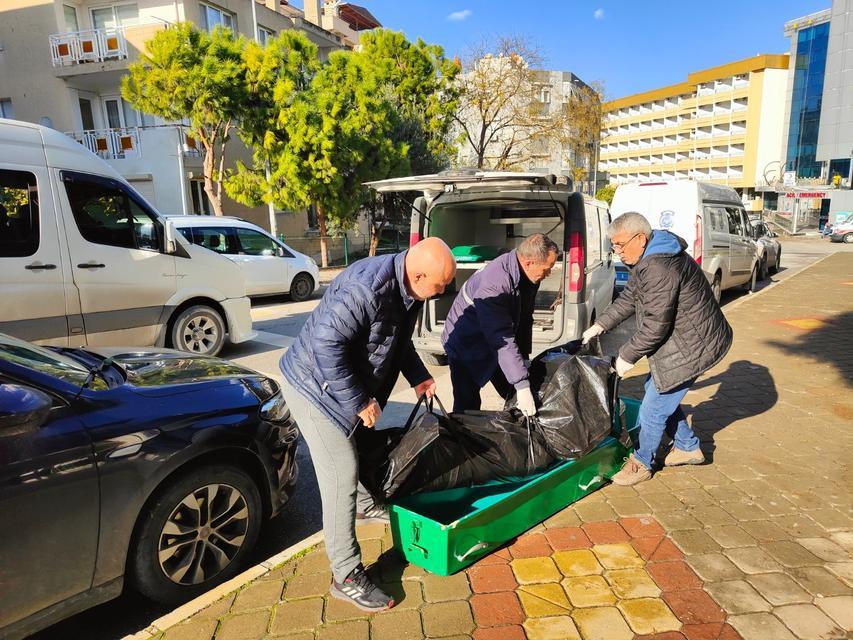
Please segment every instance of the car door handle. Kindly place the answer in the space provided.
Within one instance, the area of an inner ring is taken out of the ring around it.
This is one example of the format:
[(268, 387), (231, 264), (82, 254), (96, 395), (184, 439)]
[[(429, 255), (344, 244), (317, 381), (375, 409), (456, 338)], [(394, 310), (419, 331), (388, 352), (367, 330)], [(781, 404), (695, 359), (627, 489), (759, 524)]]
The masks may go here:
[(43, 264), (39, 262), (34, 262), (25, 266), (25, 269), (30, 270), (51, 270), (56, 269), (56, 264)]
[(105, 268), (105, 264), (101, 263), (96, 263), (93, 261), (86, 263), (81, 263), (77, 265), (78, 268), (85, 269), (94, 269)]

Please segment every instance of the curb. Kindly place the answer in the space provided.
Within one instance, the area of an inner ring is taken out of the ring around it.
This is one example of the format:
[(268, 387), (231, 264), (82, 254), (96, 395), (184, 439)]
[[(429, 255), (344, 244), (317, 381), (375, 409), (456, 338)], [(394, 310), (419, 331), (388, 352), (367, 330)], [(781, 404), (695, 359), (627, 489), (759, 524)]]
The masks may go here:
[(121, 640), (148, 640), (187, 619), (220, 599), (229, 593), (259, 578), (303, 551), (312, 547), (323, 541), (323, 532), (319, 531), (297, 543), (244, 571), (236, 576), (175, 609), (169, 613), (155, 620), (144, 629), (132, 634), (124, 636)]

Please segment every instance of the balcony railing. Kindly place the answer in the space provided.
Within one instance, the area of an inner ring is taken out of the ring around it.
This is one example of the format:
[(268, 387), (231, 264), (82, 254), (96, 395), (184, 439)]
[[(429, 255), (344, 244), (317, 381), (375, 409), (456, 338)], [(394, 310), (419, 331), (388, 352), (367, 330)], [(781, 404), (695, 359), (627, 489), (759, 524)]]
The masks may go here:
[(99, 130), (90, 130), (66, 132), (66, 134), (78, 141), (85, 147), (103, 159), (125, 159), (141, 157), (139, 128), (134, 126), (129, 128), (115, 128)]
[(57, 67), (112, 60), (119, 60), (128, 58), (127, 44), (123, 27), (115, 28), (93, 29), (74, 32), (55, 34), (49, 36), (53, 66)]

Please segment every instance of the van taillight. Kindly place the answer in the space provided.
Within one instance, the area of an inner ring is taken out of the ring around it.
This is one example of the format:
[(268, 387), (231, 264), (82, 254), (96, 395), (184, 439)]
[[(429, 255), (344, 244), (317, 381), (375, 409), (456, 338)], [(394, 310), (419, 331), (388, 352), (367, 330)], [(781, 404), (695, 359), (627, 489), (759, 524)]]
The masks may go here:
[(584, 261), (583, 248), (581, 234), (576, 231), (570, 233), (570, 241), (569, 260), (567, 276), (568, 280), (568, 288), (569, 292), (580, 292), (583, 286), (583, 279)]
[(412, 232), (411, 234), (410, 232), (410, 238), (409, 245), (410, 247), (416, 245), (421, 239), (420, 234), (416, 232)]
[(697, 215), (695, 225), (695, 235), (693, 247), (693, 256), (696, 262), (700, 265), (702, 264), (702, 253), (703, 231), (703, 223), (701, 215)]

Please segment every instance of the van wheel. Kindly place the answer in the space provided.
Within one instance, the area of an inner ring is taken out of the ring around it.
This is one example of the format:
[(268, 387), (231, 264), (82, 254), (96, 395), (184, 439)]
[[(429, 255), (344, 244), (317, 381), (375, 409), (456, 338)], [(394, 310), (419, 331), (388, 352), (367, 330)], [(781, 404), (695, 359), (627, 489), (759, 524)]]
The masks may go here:
[(721, 298), (721, 273), (717, 272), (714, 277), (711, 287), (713, 295), (715, 301), (719, 303)]
[(213, 308), (203, 305), (194, 305), (181, 312), (173, 322), (170, 336), (172, 345), (175, 349), (201, 355), (216, 356), (223, 347), (225, 338), (225, 324), (220, 314)]
[(749, 293), (753, 293), (758, 290), (759, 270), (759, 266), (757, 263), (753, 268), (749, 279), (745, 282), (743, 286), (743, 290)]
[(418, 351), (418, 353), (424, 363), (429, 365), (438, 366), (446, 366), (449, 361), (445, 353), (439, 353), (423, 351)]
[(131, 581), (137, 591), (156, 601), (174, 603), (195, 597), (236, 574), (245, 558), (256, 542), (262, 522), (262, 504), (258, 486), (244, 470), (228, 465), (211, 465), (194, 470), (173, 482), (140, 514), (138, 535), (129, 552), (128, 565)]
[(853, 243), (853, 233), (849, 233), (844, 236), (843, 237), (843, 242), (849, 244)]
[(780, 270), (781, 264), (781, 249), (780, 249), (777, 255), (775, 263), (773, 267), (769, 270), (770, 274), (776, 274)]
[(300, 302), (308, 299), (314, 291), (314, 282), (311, 276), (306, 273), (299, 273), (292, 279), (290, 290), (290, 296), (293, 301)]

